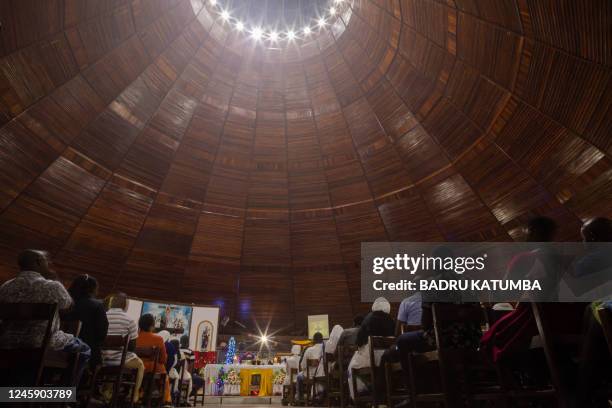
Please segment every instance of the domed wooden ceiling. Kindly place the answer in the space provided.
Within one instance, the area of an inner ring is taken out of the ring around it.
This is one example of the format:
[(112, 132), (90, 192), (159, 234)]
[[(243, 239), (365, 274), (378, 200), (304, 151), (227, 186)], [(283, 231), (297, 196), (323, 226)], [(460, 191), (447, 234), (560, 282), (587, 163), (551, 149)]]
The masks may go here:
[(0, 80), (0, 279), (12, 277), (17, 252), (26, 246), (50, 249), (57, 268), (66, 281), (83, 272), (98, 277), (102, 294), (121, 289), (131, 296), (219, 305), (223, 313), (245, 322), (272, 320), (272, 327), (303, 326), (306, 314), (329, 313), (333, 322), (346, 323), (367, 305), (360, 304), (359, 275), (361, 241), (520, 240), (521, 226), (533, 214), (551, 215), (561, 223), (561, 239), (576, 240), (581, 220), (596, 215), (612, 216), (612, 4), (609, 0), (559, 1), (521, 0), (363, 0), (310, 40), (284, 47), (257, 45), (220, 21), (209, 5), (197, 0), (9, 0), (0, 2), (1, 39)]

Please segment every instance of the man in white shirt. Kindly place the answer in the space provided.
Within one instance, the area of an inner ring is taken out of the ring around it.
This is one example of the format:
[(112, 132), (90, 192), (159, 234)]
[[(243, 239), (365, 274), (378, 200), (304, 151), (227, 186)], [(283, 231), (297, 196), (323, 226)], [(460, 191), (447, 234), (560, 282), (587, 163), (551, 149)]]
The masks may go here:
[[(298, 399), (301, 400), (303, 395), (303, 382), (306, 377), (307, 371), (307, 361), (314, 359), (321, 360), (323, 355), (323, 338), (322, 333), (318, 332), (313, 335), (313, 342), (314, 344), (305, 350), (300, 361), (300, 372), (297, 378), (297, 389)], [(314, 373), (310, 372), (310, 377), (320, 377), (325, 375), (325, 372), (320, 372), (318, 365)]]
[[(18, 258), (18, 263), (20, 271), (17, 277), (4, 283), (0, 288), (0, 303), (38, 303), (57, 304), (60, 310), (67, 310), (72, 304), (72, 299), (66, 289), (57, 279), (57, 275), (51, 267), (51, 261), (46, 251), (28, 249), (23, 251)], [(5, 349), (40, 346), (44, 338), (46, 327), (46, 322), (32, 323), (9, 322), (3, 325), (0, 337), (0, 346)], [(76, 376), (70, 381), (75, 387), (78, 383), (91, 355), (90, 347), (84, 342), (70, 334), (59, 331), (60, 323), (59, 317), (55, 315), (51, 331), (50, 347), (55, 350), (61, 350), (66, 352), (79, 354), (79, 361)], [(15, 377), (11, 377), (12, 381), (20, 381)]]
[(292, 379), (290, 378), (291, 374), (291, 369), (296, 369), (299, 373), (299, 366), (301, 346), (297, 345), (293, 345), (291, 351), (291, 356), (287, 357), (285, 364), (285, 368), (286, 374), (284, 382), (285, 386), (291, 384), (291, 382), (295, 382), (297, 375)]
[[(138, 329), (135, 321), (127, 315), (128, 301), (126, 294), (120, 292), (112, 295), (106, 300), (109, 308), (107, 312), (108, 325), (108, 335), (129, 335), (129, 342), (124, 365), (127, 368), (137, 370), (134, 393), (133, 398), (135, 404), (138, 400), (144, 372), (144, 365), (142, 361), (133, 351), (135, 347), (138, 334)], [(104, 351), (103, 354), (105, 366), (120, 365), (121, 353), (118, 351)], [(108, 394), (112, 390), (105, 390), (104, 394)]]

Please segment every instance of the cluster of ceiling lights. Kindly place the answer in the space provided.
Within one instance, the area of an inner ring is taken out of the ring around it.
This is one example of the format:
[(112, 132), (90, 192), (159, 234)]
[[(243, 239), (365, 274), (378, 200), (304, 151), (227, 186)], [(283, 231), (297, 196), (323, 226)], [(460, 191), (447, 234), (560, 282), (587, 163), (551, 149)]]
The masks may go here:
[(273, 29), (265, 29), (259, 26), (255, 26), (247, 28), (246, 23), (231, 16), (230, 11), (222, 7), (217, 0), (209, 0), (210, 5), (214, 7), (219, 19), (224, 23), (229, 24), (238, 32), (248, 34), (254, 41), (261, 41), (266, 40), (275, 43), (284, 40), (290, 42), (299, 39), (304, 39), (308, 37), (317, 30), (322, 30), (328, 25), (329, 19), (333, 18), (338, 12), (338, 8), (344, 0), (333, 0), (333, 4), (328, 10), (329, 15), (319, 17), (314, 26), (308, 25), (298, 30), (291, 28), (279, 32)]

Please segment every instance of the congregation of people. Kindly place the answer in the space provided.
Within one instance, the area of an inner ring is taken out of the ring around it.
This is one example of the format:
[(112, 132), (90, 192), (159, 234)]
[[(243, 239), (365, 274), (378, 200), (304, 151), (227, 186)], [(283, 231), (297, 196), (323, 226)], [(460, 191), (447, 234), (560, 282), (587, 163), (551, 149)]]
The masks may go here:
[[(203, 380), (196, 374), (191, 374), (185, 365), (180, 366), (181, 374), (177, 369), (181, 360), (193, 365), (194, 354), (189, 348), (189, 336), (185, 335), (178, 339), (171, 339), (171, 335), (166, 329), (155, 334), (155, 317), (144, 313), (136, 323), (127, 313), (129, 301), (126, 293), (114, 293), (101, 300), (97, 299), (98, 284), (95, 278), (87, 274), (76, 277), (67, 290), (59, 280), (48, 253), (36, 250), (25, 250), (19, 255), (18, 262), (20, 271), (17, 277), (0, 286), (0, 303), (45, 303), (58, 305), (59, 313), (53, 320), (49, 345), (50, 349), (74, 355), (77, 367), (73, 375), (64, 372), (60, 385), (78, 387), (95, 378), (95, 373), (102, 367), (119, 366), (123, 353), (119, 350), (104, 350), (106, 336), (127, 336), (129, 340), (123, 363), (123, 368), (133, 371), (135, 378), (131, 401), (136, 407), (143, 402), (143, 379), (146, 373), (156, 372), (161, 375), (163, 392), (158, 397), (163, 406), (171, 406), (181, 378), (188, 386), (188, 395), (203, 387)], [(39, 346), (46, 333), (44, 323), (30, 325), (7, 321), (0, 332), (0, 349), (10, 349)], [(32, 385), (32, 369), (16, 367), (10, 374), (5, 372), (0, 379), (3, 385)], [(114, 391), (111, 383), (107, 383), (94, 390), (102, 402), (110, 401)], [(62, 331), (59, 322), (80, 321), (78, 336)], [(138, 349), (155, 348), (159, 351), (157, 361), (138, 356)]]
[[(318, 359), (329, 366), (327, 372), (333, 372), (333, 367), (343, 357), (337, 352), (340, 347), (354, 346), (356, 350), (344, 368), (346, 372), (342, 373), (352, 401), (359, 395), (371, 393), (373, 387), (384, 388), (385, 384), (369, 383), (363, 378), (352, 378), (357, 369), (368, 367), (372, 364), (369, 339), (373, 337), (394, 337), (393, 345), (386, 349), (377, 349), (372, 352), (379, 376), (384, 381), (383, 364), (400, 363), (403, 373), (403, 382), (409, 387), (410, 368), (408, 362), (412, 356), (433, 351), (440, 347), (476, 351), (487, 362), (500, 367), (499, 372), (512, 377), (504, 380), (530, 385), (539, 381), (547, 381), (547, 363), (541, 349), (531, 347), (531, 342), (538, 333), (535, 316), (528, 301), (507, 302), (487, 305), (475, 304), (488, 316), (487, 329), (476, 323), (451, 323), (435, 334), (432, 310), (436, 302), (428, 301), (420, 291), (401, 301), (395, 321), (390, 314), (391, 304), (384, 298), (379, 298), (374, 302), (369, 315), (356, 317), (354, 327), (343, 329), (339, 324), (333, 327), (328, 340), (324, 341), (320, 333), (314, 335), (312, 346), (303, 350), (294, 345), (286, 362), (286, 371), (298, 370), (296, 378), (288, 375), (285, 380), (287, 387), (295, 380), (294, 394), (288, 400), (299, 405), (305, 402), (303, 382), (306, 374), (306, 360)], [(602, 308), (612, 309), (609, 293), (607, 300), (588, 303), (543, 303), (538, 305), (549, 311), (546, 324), (555, 333), (579, 331), (584, 335), (584, 359), (576, 366), (560, 362), (572, 390), (571, 402), (575, 407), (596, 406), (592, 391), (600, 381), (609, 381), (610, 354), (597, 311)], [(537, 217), (530, 220), (526, 228), (526, 242), (553, 242), (558, 225), (548, 217)], [(604, 217), (586, 221), (581, 230), (584, 243), (612, 242), (612, 222)], [(594, 270), (611, 269), (612, 265), (607, 264), (608, 255), (595, 250), (588, 252), (573, 264), (571, 274), (579, 277)], [(518, 254), (513, 257), (507, 268), (507, 276), (513, 278), (533, 265), (543, 254), (536, 250)], [(330, 396), (323, 386), (313, 386), (310, 391), (315, 401), (321, 402)], [(323, 370), (318, 368), (313, 376), (324, 376)], [(402, 401), (398, 406), (411, 406), (408, 401)], [(448, 248), (438, 248), (444, 253)]]
[[(507, 368), (510, 373), (522, 372), (510, 381), (538, 382), (546, 365), (542, 355), (530, 348), (530, 342), (538, 332), (535, 316), (528, 302), (494, 305), (489, 309), (502, 313), (499, 318), (491, 321), (487, 330), (483, 331), (480, 324), (449, 324), (440, 332), (435, 330), (434, 311), (435, 305), (418, 292), (402, 301), (395, 320), (391, 315), (391, 304), (384, 298), (377, 298), (367, 315), (354, 317), (354, 327), (346, 328), (336, 324), (325, 342), (321, 333), (314, 334), (312, 346), (303, 349), (295, 344), (285, 362), (285, 383), (295, 394), (290, 397), (298, 402), (310, 391), (319, 402), (326, 398), (325, 383), (306, 386), (310, 377), (325, 377), (345, 358), (338, 350), (354, 347), (354, 351), (341, 366), (346, 370), (348, 393), (352, 400), (382, 384), (373, 384), (362, 378), (353, 378), (354, 373), (361, 368), (388, 363), (400, 363), (404, 379), (412, 375), (408, 362), (412, 355), (434, 351), (443, 341), (444, 347), (477, 350), (486, 360)], [(174, 338), (166, 329), (156, 333), (154, 315), (144, 313), (136, 323), (127, 313), (129, 300), (125, 293), (114, 293), (102, 300), (97, 299), (98, 285), (96, 278), (86, 274), (76, 277), (68, 289), (61, 284), (46, 251), (26, 250), (19, 255), (18, 262), (20, 271), (17, 276), (0, 286), (0, 303), (40, 303), (57, 304), (61, 314), (52, 323), (49, 345), (51, 349), (78, 355), (78, 365), (72, 378), (64, 378), (62, 383), (79, 387), (101, 367), (118, 365), (122, 358), (121, 351), (104, 349), (106, 336), (123, 335), (130, 339), (123, 365), (135, 373), (133, 404), (140, 404), (143, 398), (142, 380), (148, 372), (162, 374), (160, 398), (166, 406), (171, 406), (181, 378), (188, 386), (188, 395), (195, 393), (203, 387), (203, 380), (196, 373), (182, 372), (179, 362), (193, 360), (188, 337)], [(577, 398), (588, 398), (590, 387), (607, 372), (605, 368), (610, 359), (603, 330), (596, 311), (600, 308), (612, 308), (612, 303), (608, 301), (589, 304), (544, 304), (552, 311), (548, 326), (554, 331), (577, 325), (584, 326), (586, 342), (590, 344), (590, 354), (573, 373)], [(45, 335), (45, 325), (7, 322), (0, 333), (0, 349), (10, 349), (40, 343)], [(557, 226), (553, 220), (545, 217), (536, 217), (527, 224), (527, 242), (554, 242)], [(597, 218), (584, 223), (581, 232), (584, 242), (612, 242), (612, 223), (609, 219)], [(27, 385), (30, 373), (16, 369), (2, 374), (3, 384)], [(508, 266), (508, 275), (515, 274), (515, 266), (533, 263), (539, 258), (537, 251), (516, 255)], [(395, 337), (393, 345), (383, 350), (376, 350), (373, 361), (370, 346), (371, 337)], [(574, 273), (580, 275), (584, 269), (602, 261), (600, 254), (590, 253), (576, 263)], [(81, 328), (78, 336), (61, 331), (60, 321), (81, 321)], [(157, 360), (140, 357), (137, 350), (154, 347), (159, 351)], [(110, 401), (114, 390), (110, 385), (98, 389), (101, 401)], [(308, 361), (319, 360), (312, 374)], [(335, 356), (329, 362), (326, 356)]]

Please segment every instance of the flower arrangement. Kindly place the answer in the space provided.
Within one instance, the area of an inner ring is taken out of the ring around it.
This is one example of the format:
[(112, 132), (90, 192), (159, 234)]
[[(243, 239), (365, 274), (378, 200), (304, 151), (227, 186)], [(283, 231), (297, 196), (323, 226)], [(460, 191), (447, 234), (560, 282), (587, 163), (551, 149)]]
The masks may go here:
[(283, 391), (283, 385), (285, 380), (286, 374), (285, 370), (283, 369), (279, 369), (281, 370), (276, 371), (273, 378), (273, 394), (276, 395), (282, 395)]
[(273, 378), (273, 384), (283, 384), (285, 380), (286, 374), (285, 370), (283, 369), (279, 369), (275, 374)]
[(239, 375), (238, 376), (238, 372), (235, 368), (231, 368), (228, 372), (225, 378), (225, 384), (238, 385), (241, 383), (241, 379)]
[(234, 368), (230, 368), (225, 376), (224, 381), (224, 391), (223, 395), (240, 395), (240, 389), (241, 379), (238, 374), (238, 370)]

